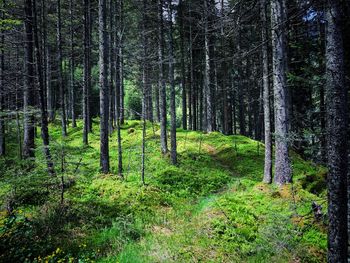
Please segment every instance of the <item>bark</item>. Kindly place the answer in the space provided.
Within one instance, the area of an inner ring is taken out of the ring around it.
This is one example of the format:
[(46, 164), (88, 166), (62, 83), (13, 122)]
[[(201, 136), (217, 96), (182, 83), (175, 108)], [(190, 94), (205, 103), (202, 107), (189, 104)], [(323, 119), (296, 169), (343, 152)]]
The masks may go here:
[(158, 49), (159, 71), (159, 80), (160, 114), (160, 132), (161, 150), (164, 155), (168, 152), (167, 139), (167, 127), (166, 104), (166, 85), (164, 75), (164, 38), (163, 15), (163, 0), (158, 0), (158, 39), (159, 37), (158, 45)]
[(268, 183), (272, 183), (272, 144), (271, 135), (270, 112), (270, 94), (269, 89), (268, 54), (268, 38), (267, 29), (266, 0), (260, 0), (260, 14), (262, 26), (261, 25), (262, 55), (262, 63), (263, 67), (262, 71), (263, 75), (262, 85), (263, 83), (263, 97), (264, 119), (264, 138), (265, 148), (264, 171), (264, 175), (263, 182)]
[(326, 97), (327, 119), (327, 135), (328, 171), (328, 214), (329, 218), (328, 239), (328, 262), (347, 262), (347, 245), (348, 241), (347, 230), (347, 166), (348, 162), (347, 133), (348, 124), (347, 109), (347, 90), (345, 85), (344, 64), (344, 54), (342, 34), (341, 30), (342, 26), (341, 13), (341, 0), (329, 0), (326, 11), (326, 19), (327, 23), (326, 36)]
[(62, 129), (62, 135), (63, 137), (67, 136), (66, 112), (65, 97), (65, 89), (63, 81), (62, 49), (62, 36), (61, 31), (62, 31), (61, 10), (61, 0), (57, 0), (57, 52), (58, 74), (58, 84), (60, 92), (60, 103), (62, 115), (61, 117)]
[(288, 95), (286, 79), (286, 46), (285, 25), (286, 21), (285, 6), (285, 0), (273, 0), (271, 3), (271, 13), (272, 35), (273, 65), (273, 76), (275, 107), (275, 176), (274, 180), (277, 185), (282, 185), (291, 181), (291, 169), (289, 155), (288, 129), (289, 125), (288, 114)]
[(109, 113), (108, 115), (109, 105), (109, 101), (108, 74), (107, 70), (108, 60), (108, 53), (107, 30), (106, 25), (107, 11), (106, 4), (107, 0), (99, 0), (99, 64), (99, 77), (100, 99), (100, 168), (103, 173), (109, 173), (109, 148), (108, 127)]
[(34, 96), (35, 92), (34, 81), (34, 70), (33, 43), (34, 45), (33, 36), (33, 25), (32, 4), (32, 0), (26, 0), (24, 9), (25, 13), (25, 19), (24, 23), (25, 29), (25, 81), (23, 101), (24, 117), (24, 129), (23, 152), (23, 158), (27, 159), (35, 156), (34, 150), (35, 146), (34, 112), (35, 102)]
[(175, 95), (175, 91), (174, 68), (174, 56), (173, 52), (174, 48), (173, 43), (173, 35), (172, 14), (173, 16), (172, 1), (168, 0), (169, 30), (169, 71), (170, 93), (170, 103), (171, 125), (170, 133), (171, 141), (171, 161), (173, 165), (177, 165), (177, 156), (176, 133), (176, 114)]

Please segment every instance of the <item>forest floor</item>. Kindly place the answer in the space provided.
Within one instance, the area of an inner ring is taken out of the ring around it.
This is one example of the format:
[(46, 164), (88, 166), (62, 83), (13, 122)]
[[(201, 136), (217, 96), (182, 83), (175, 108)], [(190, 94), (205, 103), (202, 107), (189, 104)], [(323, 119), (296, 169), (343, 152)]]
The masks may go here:
[[(59, 123), (50, 125), (51, 145), (56, 171), (55, 177), (47, 175), (39, 137), (35, 168), (18, 158), (19, 149), (14, 126), (9, 128), (13, 138), (9, 138), (10, 148), (9, 157), (0, 160), (1, 177), (0, 184), (0, 198), (2, 205), (0, 216), (0, 262), (138, 262), (325, 262), (327, 245), (325, 219), (316, 220), (311, 209), (312, 201), (321, 204), (326, 214), (325, 169), (303, 160), (292, 152), (294, 183), (281, 188), (261, 183), (263, 172), (264, 148), (263, 144), (242, 136), (225, 136), (216, 132), (208, 134), (177, 129), (179, 165), (171, 166), (169, 156), (160, 155), (159, 126), (148, 124), (146, 148), (146, 185), (141, 185), (141, 154), (142, 124), (137, 121), (127, 121), (122, 128), (124, 179), (117, 176), (117, 142), (115, 132), (110, 138), (111, 174), (99, 174), (99, 145), (98, 122), (94, 123), (93, 132), (89, 137), (89, 146), (83, 146), (81, 122), (77, 128), (70, 128), (68, 137), (61, 139)], [(63, 179), (65, 187), (63, 192), (60, 186)]]

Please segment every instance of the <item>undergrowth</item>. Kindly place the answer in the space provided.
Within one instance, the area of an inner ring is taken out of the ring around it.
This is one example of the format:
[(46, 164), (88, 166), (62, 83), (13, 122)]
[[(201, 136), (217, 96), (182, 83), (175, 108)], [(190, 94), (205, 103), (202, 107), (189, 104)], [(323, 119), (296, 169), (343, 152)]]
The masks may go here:
[(242, 136), (225, 136), (216, 132), (209, 134), (177, 129), (179, 164), (175, 166), (170, 165), (169, 156), (160, 155), (159, 126), (147, 124), (146, 151), (146, 185), (141, 185), (141, 154), (142, 124), (137, 121), (127, 121), (122, 127), (122, 138), (124, 178), (117, 177), (117, 140), (115, 132), (110, 137), (111, 174), (99, 174), (99, 145), (98, 122), (94, 121), (93, 132), (89, 137), (89, 146), (82, 146), (82, 123), (78, 121), (78, 128), (69, 128), (69, 136), (61, 138), (59, 123), (50, 124), (51, 150), (55, 166), (56, 176), (47, 175), (40, 139), (36, 140), (37, 145), (35, 165), (19, 160), (16, 138), (9, 138), (9, 155), (4, 159), (0, 159), (1, 178), (0, 183), (0, 195), (2, 202), (0, 218), (0, 261), (9, 262), (200, 262), (325, 262), (327, 217), (316, 221), (311, 210), (311, 202), (318, 202), (326, 212), (325, 169), (303, 160), (293, 152), (293, 183), (282, 188), (260, 183), (263, 169), (263, 144)]

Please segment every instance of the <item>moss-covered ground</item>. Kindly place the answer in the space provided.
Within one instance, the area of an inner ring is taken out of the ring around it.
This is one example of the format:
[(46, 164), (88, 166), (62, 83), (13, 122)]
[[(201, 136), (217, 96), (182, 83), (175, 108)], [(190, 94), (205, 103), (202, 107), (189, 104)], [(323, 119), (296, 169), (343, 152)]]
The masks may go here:
[(208, 134), (178, 129), (177, 136), (179, 165), (171, 166), (169, 156), (160, 155), (159, 126), (148, 124), (146, 142), (146, 185), (141, 185), (141, 146), (142, 124), (136, 121), (127, 121), (122, 127), (122, 138), (124, 178), (117, 176), (117, 141), (115, 132), (110, 138), (110, 152), (111, 174), (99, 174), (99, 128), (96, 120), (93, 127), (93, 133), (89, 135), (89, 146), (82, 146), (82, 125), (79, 121), (77, 128), (69, 128), (69, 136), (62, 140), (59, 124), (50, 124), (51, 148), (57, 174), (53, 176), (47, 175), (39, 137), (34, 167), (18, 158), (19, 145), (16, 139), (15, 127), (10, 127), (9, 157), (0, 160), (0, 195), (2, 206), (0, 217), (0, 261), (5, 262), (173, 262), (325, 262), (326, 244), (326, 217), (316, 220), (311, 209), (312, 202), (322, 205), (324, 214), (326, 210), (325, 169), (308, 162), (293, 154), (293, 175), (294, 183), (280, 188), (262, 183), (264, 145), (243, 136), (225, 136), (216, 132)]

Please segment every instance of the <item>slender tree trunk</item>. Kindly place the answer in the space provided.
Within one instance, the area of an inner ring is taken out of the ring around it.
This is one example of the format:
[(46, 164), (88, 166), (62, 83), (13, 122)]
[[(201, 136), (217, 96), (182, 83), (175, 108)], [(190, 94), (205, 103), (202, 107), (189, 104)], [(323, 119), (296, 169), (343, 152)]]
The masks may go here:
[(109, 148), (108, 127), (109, 113), (108, 115), (109, 105), (109, 99), (108, 76), (107, 68), (108, 62), (108, 50), (107, 33), (106, 22), (107, 12), (107, 8), (106, 4), (107, 0), (99, 0), (99, 69), (100, 71), (99, 76), (100, 98), (100, 166), (103, 173), (109, 173)]
[(53, 88), (51, 84), (51, 63), (50, 54), (49, 45), (45, 45), (46, 51), (46, 90), (47, 96), (46, 94), (48, 114), (49, 121), (53, 121), (55, 116), (54, 107), (54, 93)]
[[(5, 94), (4, 83), (4, 71), (5, 67), (4, 60), (4, 50), (5, 38), (4, 33), (5, 32), (1, 31), (1, 43), (0, 62), (0, 156), (4, 156), (6, 152), (5, 143), (5, 128), (4, 103)], [(5, 3), (4, 2), (6, 1), (2, 1), (2, 5), (3, 9), (4, 10)], [(4, 19), (4, 11), (3, 11), (1, 13), (2, 19)]]
[(158, 43), (158, 49), (159, 71), (159, 89), (160, 95), (159, 93), (160, 101), (160, 125), (161, 133), (160, 131), (161, 150), (164, 155), (168, 152), (167, 139), (167, 127), (166, 104), (166, 85), (164, 77), (164, 38), (163, 15), (163, 0), (158, 0), (158, 35), (159, 39)]
[(121, 64), (121, 57), (120, 59), (121, 51), (120, 53), (121, 47), (120, 34), (121, 4), (121, 0), (115, 1), (115, 14), (116, 12), (115, 20), (116, 30), (115, 34), (116, 52), (116, 57), (115, 61), (116, 61), (115, 83), (116, 87), (115, 98), (115, 107), (116, 105), (115, 111), (117, 130), (118, 153), (118, 172), (119, 176), (123, 177), (123, 172), (122, 151), (122, 146), (120, 126), (121, 124), (121, 113), (123, 109), (120, 109), (121, 102), (120, 98), (120, 94), (122, 91), (121, 84), (121, 73), (122, 73), (120, 68)]
[(204, 0), (204, 24), (205, 52), (205, 59), (204, 80), (204, 89), (206, 109), (206, 117), (205, 124), (203, 128), (205, 128), (207, 132), (211, 132), (213, 131), (212, 122), (213, 115), (212, 102), (212, 96), (210, 78), (211, 70), (213, 70), (209, 67), (211, 66), (210, 60), (209, 33), (208, 23), (209, 17), (209, 13), (208, 0)]
[(124, 76), (124, 55), (123, 51), (124, 33), (124, 17), (123, 12), (124, 14), (123, 7), (123, 0), (118, 0), (120, 4), (118, 5), (120, 6), (119, 11), (119, 19), (120, 23), (119, 27), (120, 29), (120, 43), (119, 47), (120, 67), (120, 78), (121, 82), (120, 89), (120, 124), (124, 124), (125, 118), (125, 107), (124, 103), (125, 99)]
[(60, 92), (60, 101), (62, 114), (61, 118), (62, 128), (62, 135), (63, 137), (67, 136), (66, 112), (65, 97), (65, 89), (63, 81), (62, 49), (62, 37), (61, 32), (62, 28), (61, 13), (61, 0), (57, 0), (57, 48), (58, 48), (57, 52), (58, 74), (58, 84)]
[(185, 20), (183, 9), (183, 1), (181, 0), (179, 2), (179, 21), (180, 39), (180, 43), (181, 63), (181, 78), (182, 98), (182, 126), (184, 130), (187, 130), (187, 100), (186, 79), (185, 60), (185, 56), (184, 29), (184, 18)]
[(265, 148), (264, 175), (263, 182), (268, 183), (272, 183), (272, 144), (271, 135), (270, 112), (270, 102), (269, 83), (268, 60), (268, 42), (267, 25), (266, 4), (266, 0), (260, 0), (260, 14), (262, 26), (261, 27), (262, 52), (263, 78), (262, 82), (263, 86), (263, 96), (264, 118), (264, 133), (265, 139), (264, 137)]
[(53, 99), (53, 95), (51, 83), (51, 68), (50, 53), (47, 34), (47, 13), (46, 2), (45, 0), (41, 0), (42, 16), (42, 37), (43, 49), (42, 47), (43, 53), (42, 55), (43, 59), (43, 73), (46, 97), (45, 96), (46, 102), (46, 106), (48, 117), (48, 121), (53, 121), (54, 119)]
[[(243, 76), (243, 73), (242, 66), (238, 66), (238, 75), (237, 88), (238, 104), (238, 110), (239, 126), (240, 134), (242, 135), (246, 135), (246, 128), (245, 107), (245, 90), (242, 84), (241, 76)], [(241, 29), (239, 29), (238, 36), (237, 52), (238, 56), (238, 61), (242, 61), (241, 56), (241, 32), (240, 34)]]
[(38, 34), (37, 16), (36, 9), (36, 0), (33, 0), (32, 7), (33, 26), (34, 32), (34, 38), (35, 48), (37, 77), (38, 81), (39, 91), (40, 106), (41, 116), (41, 135), (43, 142), (44, 150), (44, 154), (46, 158), (48, 171), (52, 176), (54, 173), (54, 169), (52, 160), (49, 147), (49, 139), (48, 122), (48, 118), (46, 106), (45, 93), (45, 86), (43, 74), (42, 69), (42, 57), (40, 51), (39, 39)]
[(121, 118), (121, 113), (122, 109), (121, 102), (122, 83), (121, 78), (121, 39), (121, 29), (120, 16), (121, 0), (117, 0), (115, 4), (115, 11), (116, 15), (115, 18), (116, 32), (115, 36), (116, 48), (116, 59), (115, 57), (116, 62), (115, 83), (116, 87), (115, 98), (115, 105), (116, 109), (115, 111), (116, 115), (116, 119)]
[[(193, 47), (192, 28), (192, 22), (190, 19), (189, 26), (189, 47), (190, 55), (189, 53), (190, 61), (190, 70), (189, 68), (190, 74), (190, 92), (189, 101), (191, 101), (191, 103), (189, 103), (190, 113), (190, 120), (191, 130), (196, 130), (196, 119), (195, 102), (194, 79), (194, 75), (193, 56)], [(189, 13), (191, 16), (191, 3), (189, 3)]]
[(275, 176), (274, 180), (277, 185), (282, 185), (291, 181), (291, 169), (289, 155), (288, 129), (289, 125), (288, 114), (288, 96), (286, 78), (286, 46), (285, 25), (286, 21), (285, 6), (285, 0), (272, 0), (271, 5), (272, 40), (273, 60), (273, 79), (274, 87), (275, 109), (275, 135), (276, 133), (275, 142)]
[(25, 81), (23, 103), (24, 101), (24, 130), (23, 153), (23, 157), (26, 159), (31, 158), (35, 156), (34, 150), (35, 146), (34, 116), (35, 99), (34, 98), (35, 91), (34, 82), (34, 70), (33, 43), (34, 45), (33, 36), (33, 25), (32, 4), (32, 0), (25, 0), (25, 21), (24, 23), (25, 29)]
[(325, 97), (325, 91), (323, 86), (321, 84), (320, 87), (320, 109), (319, 107), (320, 113), (320, 127), (321, 131), (320, 140), (320, 145), (321, 159), (322, 163), (326, 163), (327, 159), (327, 155), (326, 136), (326, 120)]
[(83, 142), (86, 146), (88, 143), (88, 134), (90, 129), (89, 107), (89, 97), (90, 77), (91, 73), (90, 72), (90, 43), (89, 39), (90, 29), (90, 0), (84, 0), (84, 59), (83, 88)]
[(173, 43), (173, 35), (172, 14), (173, 16), (172, 1), (168, 0), (169, 30), (169, 71), (170, 93), (170, 103), (171, 125), (171, 135), (170, 133), (171, 139), (171, 161), (173, 165), (177, 165), (177, 155), (176, 134), (176, 114), (175, 95), (175, 91), (174, 68), (174, 59), (173, 48), (174, 50)]
[(114, 76), (115, 72), (115, 54), (116, 50), (115, 41), (115, 13), (112, 11), (115, 10), (114, 2), (111, 0), (109, 2), (109, 41), (110, 45), (109, 52), (109, 77), (110, 75), (109, 82), (109, 132), (111, 136), (114, 129), (114, 112), (115, 106), (114, 108), (115, 96), (115, 85), (114, 80), (115, 80)]
[(160, 96), (160, 92), (159, 79), (158, 81), (158, 85), (155, 85), (155, 102), (156, 118), (156, 122), (160, 123), (160, 99), (159, 94)]
[(73, 0), (70, 0), (70, 10), (69, 8), (70, 16), (70, 47), (71, 51), (70, 60), (70, 81), (71, 101), (71, 112), (72, 124), (72, 128), (76, 128), (76, 114), (75, 105), (76, 97), (74, 83), (75, 85), (74, 72), (74, 66), (75, 68), (74, 59), (74, 36), (73, 19), (74, 15), (73, 12), (74, 8), (73, 4)]
[(328, 214), (329, 218), (328, 239), (328, 263), (339, 262), (347, 262), (347, 247), (348, 243), (347, 228), (347, 167), (348, 163), (347, 132), (348, 127), (347, 102), (347, 90), (345, 85), (344, 64), (344, 54), (342, 33), (341, 4), (341, 0), (327, 0), (326, 17), (327, 24), (326, 35), (326, 74), (327, 84), (326, 92), (327, 122), (327, 138), (328, 168), (329, 172), (328, 177)]

